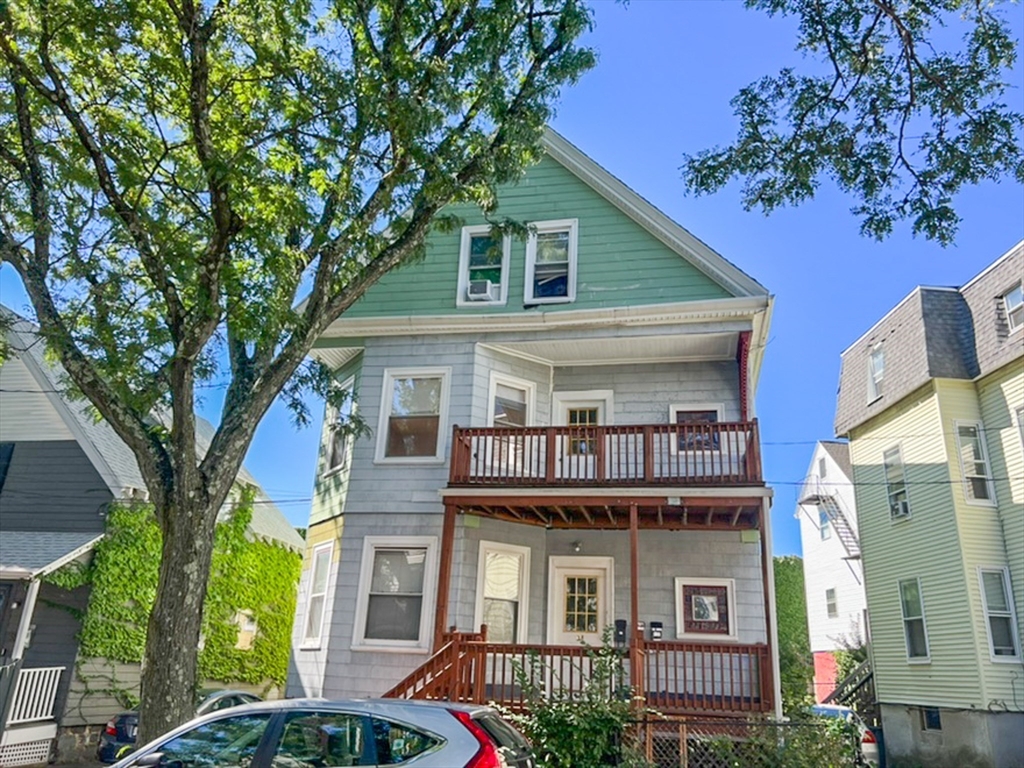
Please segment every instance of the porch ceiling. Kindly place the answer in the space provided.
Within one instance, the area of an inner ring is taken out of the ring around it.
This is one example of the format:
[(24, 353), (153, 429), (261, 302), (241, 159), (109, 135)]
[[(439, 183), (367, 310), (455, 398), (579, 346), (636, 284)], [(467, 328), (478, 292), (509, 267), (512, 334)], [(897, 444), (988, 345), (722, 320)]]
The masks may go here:
[(630, 507), (636, 503), (638, 514), (638, 527), (644, 529), (681, 530), (729, 530), (758, 529), (762, 502), (760, 497), (723, 498), (719, 497), (696, 498), (650, 497), (588, 497), (577, 495), (558, 497), (546, 495), (533, 497), (462, 496), (445, 498), (445, 503), (457, 507), (462, 513), (554, 529), (629, 530)]
[(736, 357), (738, 334), (734, 332), (720, 333), (694, 333), (653, 336), (630, 336), (574, 339), (556, 339), (489, 343), (493, 348), (513, 354), (526, 355), (553, 365), (590, 365), (627, 361), (663, 362), (732, 360)]

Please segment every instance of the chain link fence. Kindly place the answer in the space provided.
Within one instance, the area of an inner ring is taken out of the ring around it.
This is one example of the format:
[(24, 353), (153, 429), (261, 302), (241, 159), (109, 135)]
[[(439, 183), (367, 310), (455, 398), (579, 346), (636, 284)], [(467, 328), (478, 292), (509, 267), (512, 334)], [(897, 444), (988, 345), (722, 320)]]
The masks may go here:
[(785, 722), (672, 719), (651, 718), (634, 722), (625, 740), (620, 765), (629, 768), (858, 768), (862, 765), (857, 734), (843, 722)]

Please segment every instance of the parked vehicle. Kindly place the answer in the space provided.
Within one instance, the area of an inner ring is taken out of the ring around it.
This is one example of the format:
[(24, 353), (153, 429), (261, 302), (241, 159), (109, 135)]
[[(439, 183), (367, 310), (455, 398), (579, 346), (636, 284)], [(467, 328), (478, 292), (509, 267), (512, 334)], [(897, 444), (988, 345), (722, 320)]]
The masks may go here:
[(875, 767), (880, 765), (879, 745), (873, 732), (853, 709), (844, 706), (824, 704), (816, 704), (809, 709), (810, 713), (820, 717), (833, 718), (840, 718), (854, 725), (860, 737), (860, 758), (863, 765)]
[[(106, 725), (97, 747), (97, 756), (100, 761), (106, 763), (113, 763), (129, 754), (135, 747), (139, 715), (137, 711), (126, 711), (115, 716)], [(233, 690), (215, 690), (203, 689), (197, 695), (196, 717), (244, 704), (261, 701), (260, 697), (248, 692)]]
[(253, 703), (199, 717), (142, 747), (118, 763), (114, 768), (333, 768), (340, 766), (382, 766), (398, 764), (415, 768), (536, 768), (529, 743), (515, 728), (489, 707), (442, 702), (389, 699), (334, 701), (309, 699)]

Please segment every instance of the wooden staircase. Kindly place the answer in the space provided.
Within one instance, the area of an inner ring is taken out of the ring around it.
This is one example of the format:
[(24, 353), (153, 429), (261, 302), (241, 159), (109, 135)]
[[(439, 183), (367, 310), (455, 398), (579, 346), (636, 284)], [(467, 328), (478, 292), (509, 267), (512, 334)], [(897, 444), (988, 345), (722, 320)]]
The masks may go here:
[(466, 702), (474, 701), (473, 666), (467, 642), (486, 642), (486, 625), (482, 625), (480, 633), (457, 632), (454, 626), (443, 635), (443, 645), (423, 664), (384, 694), (383, 698), (421, 699)]

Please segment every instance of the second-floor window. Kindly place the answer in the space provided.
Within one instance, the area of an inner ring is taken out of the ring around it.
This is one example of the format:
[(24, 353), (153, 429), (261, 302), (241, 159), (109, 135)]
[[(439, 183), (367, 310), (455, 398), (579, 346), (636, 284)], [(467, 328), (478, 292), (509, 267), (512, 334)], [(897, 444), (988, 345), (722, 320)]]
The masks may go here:
[(967, 502), (993, 503), (994, 493), (987, 455), (980, 427), (977, 423), (957, 423), (957, 442), (966, 498)]
[(1013, 333), (1024, 327), (1024, 284), (1019, 284), (1003, 296), (1004, 306), (1010, 332)]
[(819, 525), (820, 539), (824, 541), (831, 537), (831, 528), (829, 516), (824, 509), (819, 509)]
[(504, 305), (507, 300), (511, 239), (507, 236), (496, 236), (489, 225), (463, 227), (461, 236), (457, 306), (468, 306), (492, 304)]
[(340, 386), (345, 391), (345, 399), (340, 405), (332, 407), (331, 419), (329, 424), (328, 449), (326, 472), (333, 472), (344, 466), (348, 458), (353, 437), (349, 429), (354, 411), (354, 378), (350, 378)]
[(389, 370), (385, 372), (380, 422), (378, 432), (377, 460), (428, 461), (442, 461), (444, 457), (444, 442), (441, 426), (446, 420), (450, 368), (440, 369), (415, 369)]
[(883, 464), (884, 474), (890, 518), (894, 520), (909, 517), (910, 509), (904, 468), (900, 448), (896, 446), (885, 451), (883, 455)]
[(869, 356), (868, 373), (868, 401), (871, 402), (881, 397), (883, 393), (883, 384), (885, 365), (885, 358), (884, 345), (878, 344), (871, 348)]
[(524, 289), (524, 303), (530, 304), (571, 302), (576, 299), (577, 242), (577, 219), (535, 222), (528, 238), (526, 252), (526, 277)]
[(836, 592), (836, 588), (830, 588), (825, 590), (827, 618), (838, 618), (838, 612)]
[(899, 581), (901, 608), (904, 627), (907, 658), (911, 661), (923, 661), (928, 659), (930, 655), (928, 643), (924, 609), (920, 581), (916, 578)]

